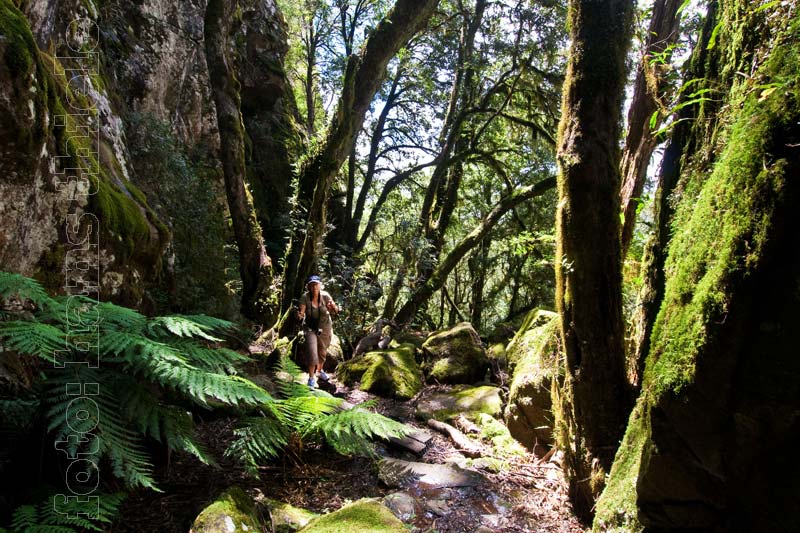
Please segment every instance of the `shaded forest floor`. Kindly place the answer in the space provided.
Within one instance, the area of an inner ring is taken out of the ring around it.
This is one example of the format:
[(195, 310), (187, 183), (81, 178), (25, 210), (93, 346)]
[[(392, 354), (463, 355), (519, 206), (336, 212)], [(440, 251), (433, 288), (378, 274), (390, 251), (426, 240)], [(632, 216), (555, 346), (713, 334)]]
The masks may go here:
[[(261, 468), (259, 481), (249, 477), (237, 463), (222, 456), (237, 420), (230, 418), (218, 418), (201, 423), (198, 429), (210, 451), (220, 459), (219, 468), (209, 467), (188, 456), (163, 457), (162, 474), (157, 480), (162, 493), (142, 491), (131, 494), (123, 504), (119, 518), (110, 530), (117, 532), (187, 532), (195, 518), (205, 506), (231, 485), (241, 486), (257, 499), (263, 496), (319, 513), (333, 512), (349, 502), (365, 497), (380, 498), (401, 490), (387, 486), (379, 479), (376, 463), (371, 459), (342, 457), (329, 448), (315, 445), (301, 448), (299, 443), (274, 462)], [(431, 488), (419, 483), (402, 490), (417, 502), (418, 512), (407, 522), (415, 532), (554, 532), (565, 533), (582, 532), (583, 528), (571, 510), (561, 469), (554, 461), (541, 461), (531, 454), (511, 460), (507, 471), (495, 472), (474, 466), (483, 476), (482, 481), (475, 487)], [(433, 435), (422, 455), (417, 455), (391, 444), (378, 447), (380, 455), (404, 460), (440, 464), (464, 459), (447, 437), (426, 428), (414, 419), (415, 401), (401, 402), (377, 397), (359, 390), (348, 389), (334, 380), (330, 382), (337, 387), (336, 394), (355, 404), (372, 399), (377, 400), (376, 411), (420, 429), (424, 429)], [(270, 524), (269, 516), (264, 516), (264, 523)]]

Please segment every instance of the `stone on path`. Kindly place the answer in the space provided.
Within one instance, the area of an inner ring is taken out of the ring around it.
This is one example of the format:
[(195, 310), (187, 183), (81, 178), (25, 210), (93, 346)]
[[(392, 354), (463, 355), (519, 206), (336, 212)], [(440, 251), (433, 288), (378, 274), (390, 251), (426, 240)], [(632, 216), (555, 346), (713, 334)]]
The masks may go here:
[(322, 516), (313, 520), (298, 533), (359, 533), (363, 532), (378, 533), (408, 533), (406, 526), (385, 506), (376, 500), (365, 498), (343, 507), (337, 511)]
[(257, 518), (254, 503), (241, 488), (233, 486), (224, 492), (198, 515), (193, 524), (190, 533), (230, 533), (251, 532), (256, 533), (262, 531), (261, 525)]
[(432, 488), (463, 487), (478, 486), (484, 479), (483, 475), (473, 471), (463, 469), (453, 464), (434, 464), (404, 461), (399, 459), (385, 458), (378, 463), (379, 477), (385, 484), (391, 487), (402, 487), (411, 486), (419, 483)]
[(417, 405), (416, 417), (424, 420), (433, 419), (444, 421), (461, 414), (469, 418), (475, 419), (479, 413), (485, 413), (497, 417), (501, 416), (503, 403), (500, 393), (500, 388), (492, 386), (482, 386), (476, 387), (458, 386), (447, 392), (442, 392), (422, 395)]

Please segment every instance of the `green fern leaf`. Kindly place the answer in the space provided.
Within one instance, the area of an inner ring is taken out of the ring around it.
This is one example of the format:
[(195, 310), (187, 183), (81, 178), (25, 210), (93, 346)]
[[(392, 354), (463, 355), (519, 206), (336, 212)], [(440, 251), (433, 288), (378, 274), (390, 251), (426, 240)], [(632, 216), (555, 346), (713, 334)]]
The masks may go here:
[(57, 361), (56, 352), (66, 350), (68, 346), (66, 340), (66, 336), (63, 331), (51, 325), (32, 321), (8, 321), (0, 323), (0, 341), (9, 348), (24, 354), (37, 356), (49, 362)]
[(200, 337), (208, 340), (218, 342), (222, 340), (209, 334), (210, 328), (197, 323), (196, 321), (180, 316), (175, 315), (171, 316), (159, 317), (151, 320), (147, 326), (149, 333), (157, 337), (171, 334), (180, 337)]
[(53, 301), (47, 294), (38, 282), (30, 278), (14, 273), (0, 271), (0, 300), (6, 300), (15, 297), (24, 300), (30, 300), (40, 308), (46, 308), (53, 305)]

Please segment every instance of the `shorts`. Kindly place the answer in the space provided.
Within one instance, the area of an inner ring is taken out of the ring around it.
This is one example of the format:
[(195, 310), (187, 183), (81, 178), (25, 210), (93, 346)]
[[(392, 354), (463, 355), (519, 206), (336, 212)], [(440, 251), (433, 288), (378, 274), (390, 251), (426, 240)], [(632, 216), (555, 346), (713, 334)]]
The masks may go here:
[(332, 330), (323, 329), (319, 335), (314, 331), (309, 329), (305, 329), (305, 344), (307, 363), (308, 366), (315, 365), (323, 366), (327, 356), (327, 350), (332, 341)]

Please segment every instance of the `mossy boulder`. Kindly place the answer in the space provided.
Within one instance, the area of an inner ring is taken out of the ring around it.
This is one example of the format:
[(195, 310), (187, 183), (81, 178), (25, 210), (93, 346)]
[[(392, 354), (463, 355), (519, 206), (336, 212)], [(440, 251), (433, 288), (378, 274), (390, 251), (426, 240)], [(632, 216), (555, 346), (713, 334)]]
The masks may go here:
[(434, 392), (421, 398), (417, 406), (416, 416), (421, 419), (426, 420), (431, 418), (445, 422), (459, 414), (463, 414), (474, 421), (481, 414), (487, 414), (493, 417), (500, 417), (503, 405), (500, 388), (488, 385), (484, 386), (472, 387), (462, 385), (455, 387), (451, 390), (446, 392)]
[(427, 338), (427, 334), (419, 331), (411, 330), (397, 332), (392, 335), (392, 343), (398, 345), (409, 343), (415, 346), (416, 349), (421, 349), (424, 343)]
[(262, 531), (262, 525), (259, 521), (254, 503), (241, 488), (234, 486), (224, 492), (201, 512), (193, 523), (190, 533), (227, 533), (254, 532)]
[(382, 533), (407, 533), (408, 531), (404, 524), (385, 506), (373, 499), (361, 499), (334, 512), (312, 520), (300, 533), (354, 533), (359, 532)]
[(470, 323), (461, 323), (451, 328), (432, 333), (426, 340), (422, 347), (424, 361), (423, 366), (423, 371), (428, 379), (441, 383), (454, 384), (471, 384), (483, 380), (489, 367), (489, 362), (486, 352), (476, 331)]
[(479, 413), (476, 418), (476, 424), (481, 429), (480, 437), (491, 444), (493, 450), (491, 454), (491, 458), (506, 458), (525, 455), (526, 449), (514, 438), (505, 424), (490, 414), (484, 413)]
[(271, 518), (275, 533), (292, 533), (306, 526), (312, 520), (320, 516), (319, 514), (300, 508), (291, 505), (287, 503), (271, 499), (265, 499), (261, 504), (266, 508)]
[(559, 348), (558, 334), (559, 321), (557, 314), (547, 311), (535, 310), (529, 313), (520, 330), (509, 344), (509, 359), (513, 359), (514, 366), (509, 393), (508, 403), (505, 410), (504, 417), (511, 435), (527, 448), (540, 456), (549, 451), (553, 441), (553, 417), (552, 410), (551, 389), (554, 378), (558, 380), (561, 368), (556, 362)]
[(340, 365), (337, 371), (337, 378), (350, 387), (360, 381), (360, 389), (366, 391), (383, 396), (404, 400), (410, 399), (422, 389), (422, 373), (414, 358), (415, 350), (413, 344), (404, 344), (394, 349), (373, 351), (348, 361)]

